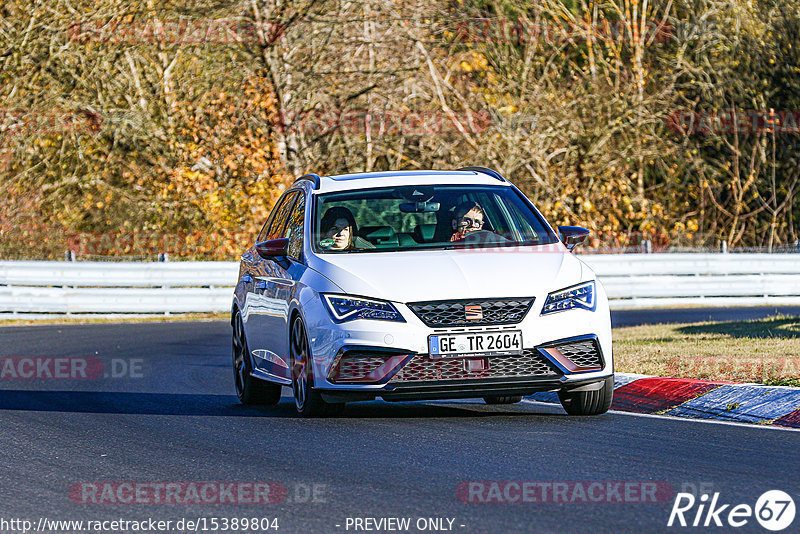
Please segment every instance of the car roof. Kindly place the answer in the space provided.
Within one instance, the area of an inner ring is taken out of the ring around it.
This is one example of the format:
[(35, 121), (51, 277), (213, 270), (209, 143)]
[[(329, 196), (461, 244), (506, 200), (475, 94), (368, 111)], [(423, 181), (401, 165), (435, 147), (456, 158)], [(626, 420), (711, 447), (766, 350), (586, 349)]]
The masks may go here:
[(416, 170), (412, 171), (389, 171), (345, 174), (320, 177), (316, 193), (325, 193), (338, 191), (408, 185), (511, 185), (507, 181), (488, 173), (491, 171), (482, 172), (470, 170), (447, 171), (425, 170)]

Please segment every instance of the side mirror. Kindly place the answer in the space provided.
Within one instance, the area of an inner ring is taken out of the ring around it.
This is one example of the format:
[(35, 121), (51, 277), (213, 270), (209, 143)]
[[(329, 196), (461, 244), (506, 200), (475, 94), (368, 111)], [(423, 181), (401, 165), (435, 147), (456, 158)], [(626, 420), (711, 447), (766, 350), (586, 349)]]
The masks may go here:
[(256, 244), (256, 250), (260, 257), (264, 259), (270, 259), (287, 256), (287, 252), (289, 240), (288, 238), (281, 238), (264, 241)]
[(587, 239), (591, 231), (583, 227), (569, 226), (558, 226), (558, 232), (561, 240), (569, 251), (572, 251), (575, 247), (584, 243)]

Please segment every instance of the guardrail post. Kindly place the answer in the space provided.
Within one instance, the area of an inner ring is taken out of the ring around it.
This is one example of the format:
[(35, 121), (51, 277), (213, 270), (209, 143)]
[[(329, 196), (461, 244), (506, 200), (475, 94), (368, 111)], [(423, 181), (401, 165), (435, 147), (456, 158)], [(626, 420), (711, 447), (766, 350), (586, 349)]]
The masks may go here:
[[(168, 262), (169, 260), (169, 255), (167, 252), (163, 252), (158, 254), (158, 262)], [(164, 314), (165, 316), (169, 316), (171, 315), (169, 311), (165, 311)], [(167, 289), (171, 286), (165, 285), (161, 286), (163, 289)]]
[(66, 251), (65, 252), (65, 261), (70, 262), (75, 262), (76, 260), (76, 256), (74, 251), (72, 250), (68, 250)]

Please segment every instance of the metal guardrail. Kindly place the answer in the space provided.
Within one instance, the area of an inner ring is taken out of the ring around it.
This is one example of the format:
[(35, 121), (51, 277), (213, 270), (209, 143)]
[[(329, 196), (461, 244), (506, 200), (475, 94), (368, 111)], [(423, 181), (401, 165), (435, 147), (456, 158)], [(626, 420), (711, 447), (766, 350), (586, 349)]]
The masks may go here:
[(686, 305), (722, 306), (761, 305), (800, 305), (800, 254), (678, 254), (659, 254), (584, 255), (580, 258), (593, 269), (607, 291), (612, 307), (616, 308), (635, 307), (672, 307)]
[(162, 262), (158, 263), (56, 262), (0, 261), (0, 313), (8, 314), (37, 313), (84, 314), (92, 313), (107, 314), (121, 313), (132, 314), (210, 312), (224, 312), (230, 310), (233, 286), (238, 274), (238, 264), (231, 262)]
[[(0, 261), (0, 314), (159, 314), (201, 312), (226, 312), (230, 309), (233, 286), (238, 274), (238, 265), (234, 262), (168, 262), (154, 263), (60, 262)], [(600, 255), (588, 254), (580, 257), (594, 269), (607, 292), (613, 308), (638, 307), (668, 307), (686, 305), (726, 306), (775, 304), (800, 305), (800, 254), (642, 254)]]

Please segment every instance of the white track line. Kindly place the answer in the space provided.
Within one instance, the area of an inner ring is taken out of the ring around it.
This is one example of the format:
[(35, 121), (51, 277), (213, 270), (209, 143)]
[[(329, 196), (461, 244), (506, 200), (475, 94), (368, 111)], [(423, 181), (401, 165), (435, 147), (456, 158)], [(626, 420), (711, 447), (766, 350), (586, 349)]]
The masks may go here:
[[(730, 421), (724, 421), (707, 419), (689, 418), (655, 414), (648, 414), (624, 411), (610, 410), (608, 413), (641, 417), (663, 419), (668, 419), (672, 421), (682, 421), (700, 423), (706, 423), (726, 425), (737, 426), (748, 428), (757, 428), (761, 429), (785, 431), (796, 432), (800, 432), (800, 429), (765, 424), (749, 423)], [(522, 403), (552, 407), (559, 405), (526, 399), (522, 399)]]

